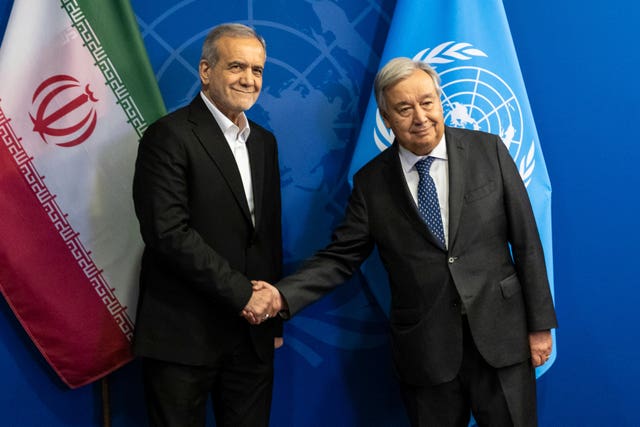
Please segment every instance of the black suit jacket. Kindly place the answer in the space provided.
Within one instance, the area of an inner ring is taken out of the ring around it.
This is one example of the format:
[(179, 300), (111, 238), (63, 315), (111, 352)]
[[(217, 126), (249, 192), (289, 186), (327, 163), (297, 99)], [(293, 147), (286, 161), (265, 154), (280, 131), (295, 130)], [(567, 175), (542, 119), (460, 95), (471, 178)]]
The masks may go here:
[(331, 244), (312, 258), (295, 274), (284, 279), (278, 285), (293, 314), (348, 278), (376, 245), (389, 277), (391, 292), (390, 324), (394, 362), (401, 381), (418, 385), (437, 384), (454, 379), (460, 366), (462, 354), (461, 303), (465, 308), (473, 337), (481, 354), (493, 367), (503, 367), (524, 361), (530, 356), (528, 332), (555, 328), (556, 322), (541, 244), (527, 193), (507, 148), (495, 135), (461, 129), (445, 128), (449, 165), (449, 246), (447, 251), (441, 249), (422, 221), (407, 186), (401, 167), (396, 143), (362, 168), (354, 177), (354, 186), (343, 223), (335, 230)]
[(263, 359), (270, 360), (273, 356), (273, 338), (283, 326), (277, 320), (252, 328), (239, 314), (252, 294), (251, 279), (274, 280), (281, 278), (282, 262), (280, 182), (276, 140), (271, 133), (250, 121), (251, 132), (247, 144), (251, 168), (255, 208), (255, 228), (252, 222), (240, 175), (231, 150), (211, 113), (199, 95), (190, 104), (160, 119), (149, 127), (140, 142), (133, 186), (134, 203), (145, 245), (141, 268), (140, 291), (134, 340), (135, 354), (184, 364), (201, 365), (211, 363), (220, 352), (240, 334), (251, 334), (257, 352)]

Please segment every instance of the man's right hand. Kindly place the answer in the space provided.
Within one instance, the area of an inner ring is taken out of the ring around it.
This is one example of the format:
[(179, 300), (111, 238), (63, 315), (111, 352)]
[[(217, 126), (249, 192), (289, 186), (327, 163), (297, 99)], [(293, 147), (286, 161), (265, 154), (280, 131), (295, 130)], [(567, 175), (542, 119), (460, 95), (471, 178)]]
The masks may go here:
[(255, 280), (251, 282), (253, 286), (253, 293), (249, 301), (240, 314), (252, 324), (257, 325), (270, 318), (277, 316), (278, 312), (282, 310), (284, 306), (284, 302), (280, 293), (276, 288), (267, 282)]

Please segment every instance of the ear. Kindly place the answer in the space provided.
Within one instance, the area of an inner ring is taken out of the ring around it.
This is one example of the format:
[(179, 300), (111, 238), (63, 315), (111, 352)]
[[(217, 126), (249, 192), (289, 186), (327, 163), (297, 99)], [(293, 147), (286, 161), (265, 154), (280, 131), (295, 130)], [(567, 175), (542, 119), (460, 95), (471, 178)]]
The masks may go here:
[(210, 77), (209, 74), (211, 67), (210, 65), (206, 60), (202, 59), (199, 64), (199, 74), (201, 82), (204, 85), (208, 85)]

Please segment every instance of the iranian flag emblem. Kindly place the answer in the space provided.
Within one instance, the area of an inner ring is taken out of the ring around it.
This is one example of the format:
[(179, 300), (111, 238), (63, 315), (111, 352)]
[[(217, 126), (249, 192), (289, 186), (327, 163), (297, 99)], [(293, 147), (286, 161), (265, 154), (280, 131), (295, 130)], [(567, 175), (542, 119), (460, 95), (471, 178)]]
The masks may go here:
[(131, 360), (130, 343), (133, 331), (137, 296), (139, 264), (143, 246), (134, 212), (131, 190), (138, 139), (148, 124), (165, 112), (128, 0), (105, 2), (70, 0), (40, 2), (36, 8), (31, 1), (15, 0), (0, 52), (0, 213), (0, 290), (30, 337), (60, 378), (71, 387), (78, 387), (98, 379)]

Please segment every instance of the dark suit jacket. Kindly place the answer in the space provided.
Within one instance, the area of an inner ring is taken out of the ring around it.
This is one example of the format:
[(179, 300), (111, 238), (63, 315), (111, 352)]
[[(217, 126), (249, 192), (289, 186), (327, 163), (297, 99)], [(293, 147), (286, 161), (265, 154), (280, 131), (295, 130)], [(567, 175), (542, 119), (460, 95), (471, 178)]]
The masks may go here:
[(493, 367), (503, 367), (527, 360), (530, 355), (528, 332), (555, 328), (556, 322), (540, 240), (526, 190), (506, 147), (495, 135), (447, 127), (445, 132), (449, 162), (449, 246), (447, 251), (441, 249), (422, 221), (406, 184), (398, 154), (397, 143), (379, 155), (357, 172), (344, 221), (334, 232), (332, 243), (313, 257), (295, 274), (284, 279), (278, 285), (293, 314), (347, 279), (376, 246), (389, 276), (391, 291), (390, 327), (395, 368), (402, 382), (419, 385), (436, 384), (453, 379), (458, 372), (462, 355), (461, 302), (465, 307), (473, 337), (481, 354)]
[(141, 269), (140, 290), (133, 350), (138, 355), (186, 364), (201, 365), (211, 363), (220, 352), (240, 334), (251, 334), (256, 350), (263, 359), (270, 360), (273, 356), (273, 338), (282, 328), (281, 323), (270, 321), (252, 328), (239, 314), (252, 294), (251, 279), (276, 280), (281, 277), (282, 261), (280, 180), (276, 141), (271, 133), (250, 121), (251, 132), (247, 144), (251, 168), (255, 205), (255, 228), (252, 223), (240, 175), (231, 150), (211, 113), (198, 94), (191, 104), (160, 119), (149, 127), (140, 142), (133, 186), (134, 203), (145, 245)]

